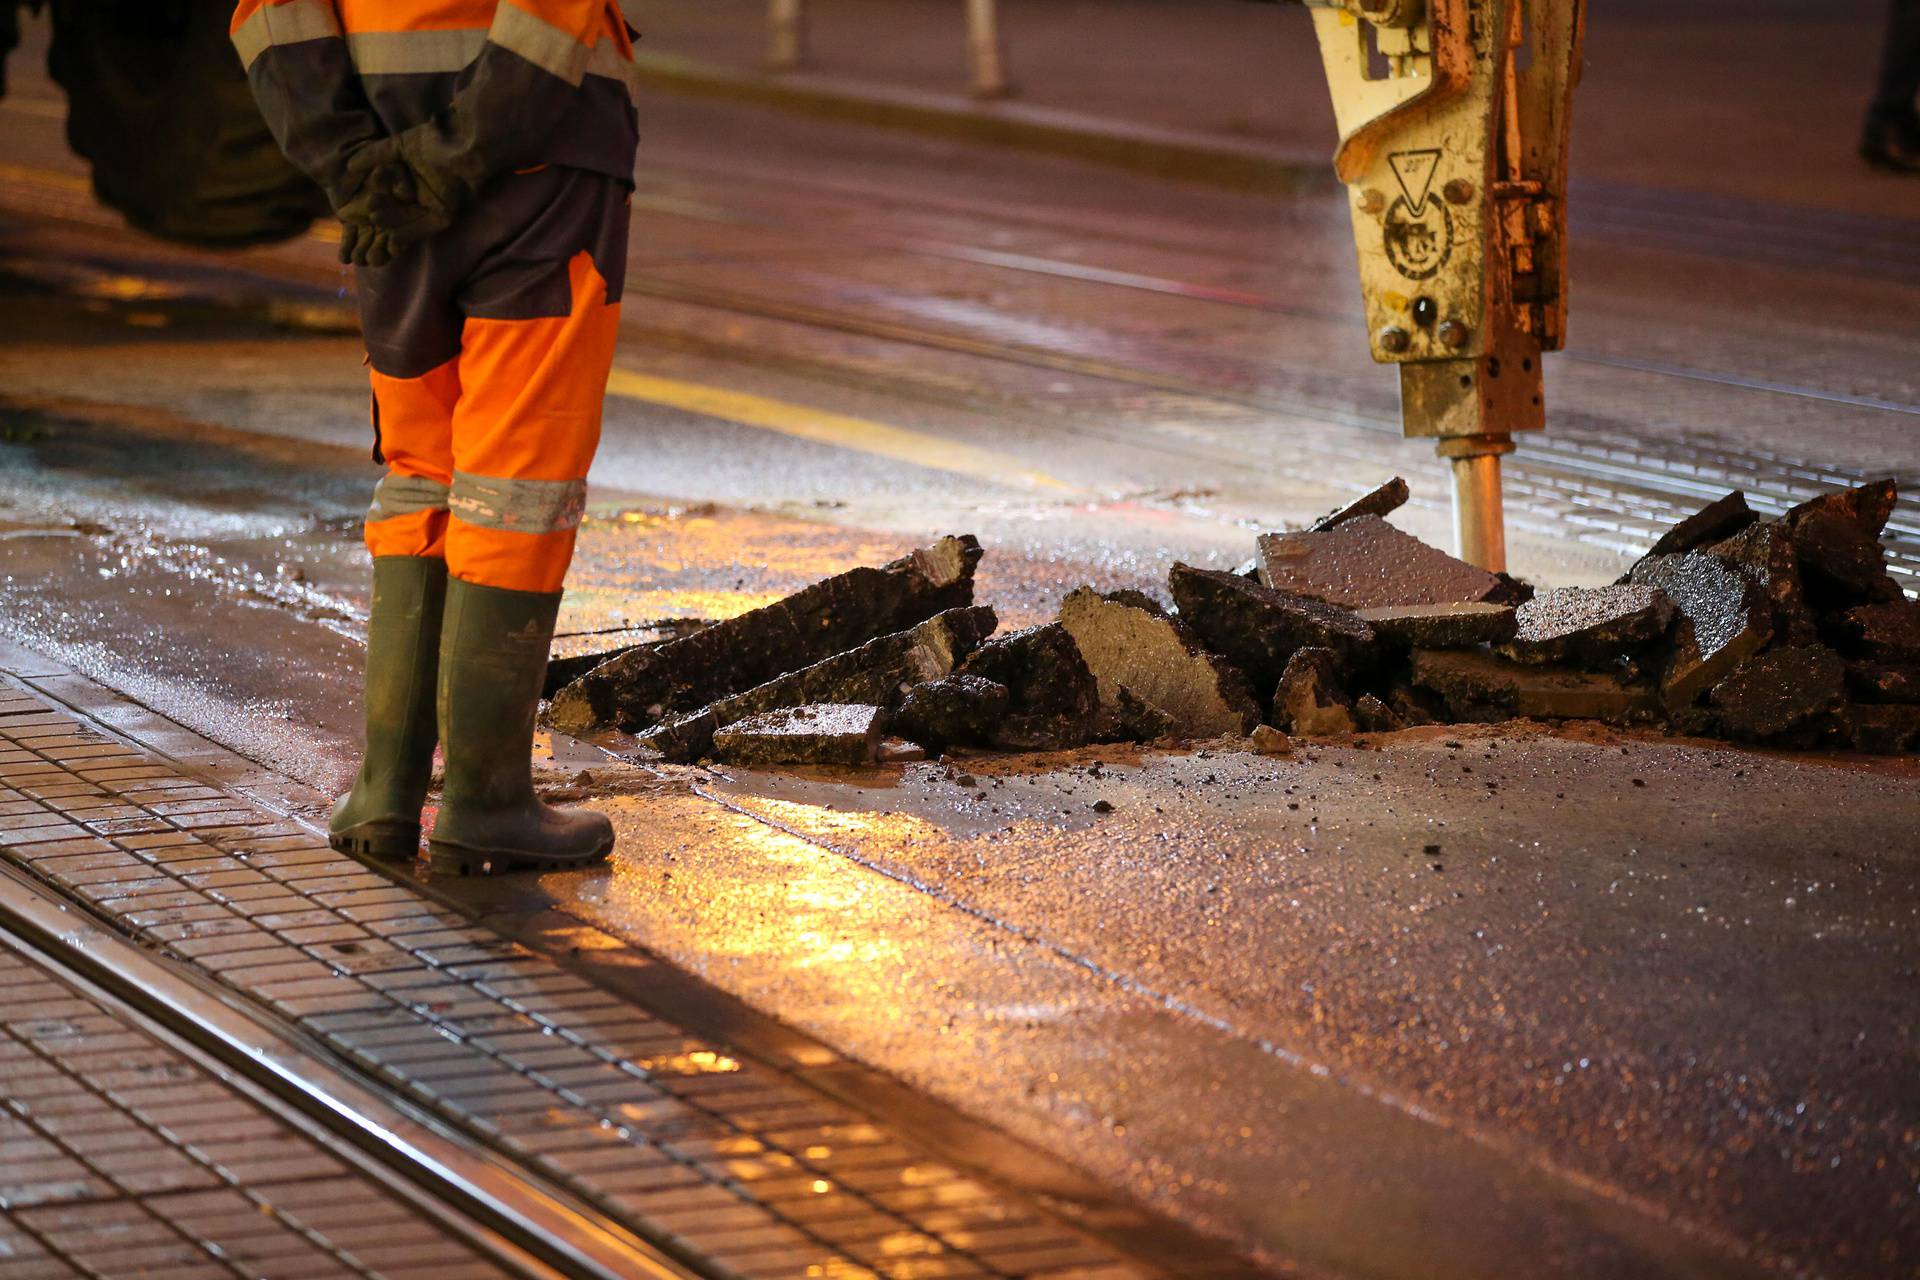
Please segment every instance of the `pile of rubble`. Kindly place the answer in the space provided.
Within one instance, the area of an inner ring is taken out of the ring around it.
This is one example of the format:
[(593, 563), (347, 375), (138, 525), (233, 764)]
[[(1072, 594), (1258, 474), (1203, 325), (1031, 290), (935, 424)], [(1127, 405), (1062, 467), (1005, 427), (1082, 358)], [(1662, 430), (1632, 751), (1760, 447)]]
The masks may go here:
[(1920, 609), (1887, 573), (1880, 536), (1898, 496), (1890, 481), (1823, 496), (1766, 521), (1735, 491), (1674, 527), (1614, 585), (1544, 590), (1464, 564), (1386, 522), (1408, 493), (1399, 479), (1305, 530), (1261, 536), (1256, 560), (1237, 573), (1174, 565), (1167, 584), (1173, 609), (1138, 591), (1068, 593), (1054, 622), (999, 636), (993, 610), (972, 604), (978, 541), (951, 536), (885, 567), (853, 569), (779, 602), (683, 636), (616, 652), (589, 669), (557, 667), (549, 719), (557, 730), (583, 738), (618, 730), (668, 761), (859, 763), (951, 748), (1046, 752), (1106, 742), (1251, 736), (1262, 750), (1285, 750), (1285, 733), (1320, 736), (1519, 717), (1665, 724), (1685, 733), (1792, 746), (1834, 745), (1887, 754), (1920, 747)]

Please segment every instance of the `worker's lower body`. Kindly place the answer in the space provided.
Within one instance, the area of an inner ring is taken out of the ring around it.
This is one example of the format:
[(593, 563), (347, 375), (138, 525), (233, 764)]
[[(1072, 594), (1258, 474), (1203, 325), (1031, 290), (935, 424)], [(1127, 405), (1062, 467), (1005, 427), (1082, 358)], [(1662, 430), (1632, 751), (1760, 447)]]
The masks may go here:
[(1877, 168), (1920, 174), (1920, 109), (1916, 109), (1916, 98), (1920, 96), (1920, 0), (1891, 0), (1892, 9), (1875, 95), (1869, 107), (1861, 144), (1861, 156)]
[(576, 169), (544, 168), (499, 180), (447, 231), (381, 268), (360, 269), (360, 302), (371, 367), (376, 458), (387, 463), (365, 529), (376, 572), (367, 666), (367, 752), (353, 790), (337, 804), (330, 826), (335, 848), (380, 858), (416, 855), (436, 742), (443, 748), (445, 775), (440, 810), (430, 838), (431, 867), (445, 873), (575, 865), (611, 851), (612, 827), (599, 813), (555, 810), (539, 802), (531, 784), (531, 747), (550, 643), (585, 497), (585, 477), (599, 442), (603, 395), (614, 349), (629, 216), (628, 188), (618, 180)]

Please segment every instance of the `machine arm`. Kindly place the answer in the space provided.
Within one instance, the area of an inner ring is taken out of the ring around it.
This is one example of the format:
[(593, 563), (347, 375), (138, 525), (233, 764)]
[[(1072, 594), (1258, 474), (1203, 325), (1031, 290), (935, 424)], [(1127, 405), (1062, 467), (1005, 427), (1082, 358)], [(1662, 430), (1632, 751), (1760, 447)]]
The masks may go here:
[(1580, 63), (1585, 0), (1304, 0), (1312, 12), (1341, 136), (1334, 168), (1348, 188), (1373, 357), (1400, 366), (1403, 428), (1407, 437), (1432, 438), (1453, 469), (1456, 538), (1461, 556), (1491, 570), (1506, 567), (1499, 459), (1514, 448), (1513, 433), (1544, 427), (1541, 354), (1563, 346), (1566, 316), (1565, 222), (1569, 109)]

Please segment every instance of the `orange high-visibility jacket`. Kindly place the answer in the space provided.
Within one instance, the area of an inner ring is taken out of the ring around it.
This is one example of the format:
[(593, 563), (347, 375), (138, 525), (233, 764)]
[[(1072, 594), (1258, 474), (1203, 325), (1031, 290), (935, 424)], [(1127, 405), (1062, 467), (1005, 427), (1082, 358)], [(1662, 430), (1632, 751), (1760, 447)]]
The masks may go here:
[(266, 120), (290, 158), (320, 183), (337, 207), (353, 194), (343, 177), (346, 157), (363, 142), (422, 126), (435, 130), (435, 154), (446, 156), (471, 188), (512, 169), (543, 163), (581, 168), (631, 181), (638, 134), (631, 32), (615, 0), (240, 0), (230, 30)]

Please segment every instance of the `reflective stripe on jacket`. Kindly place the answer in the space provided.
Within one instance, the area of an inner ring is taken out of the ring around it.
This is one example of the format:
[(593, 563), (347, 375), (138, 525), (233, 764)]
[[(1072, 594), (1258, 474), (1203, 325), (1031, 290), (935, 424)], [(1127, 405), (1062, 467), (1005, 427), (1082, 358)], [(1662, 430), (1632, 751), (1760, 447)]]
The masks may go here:
[(341, 189), (344, 160), (360, 142), (432, 122), (468, 172), (484, 177), (539, 163), (571, 166), (631, 181), (637, 137), (635, 78), (629, 29), (615, 0), (239, 0), (230, 31), (268, 123), (291, 158), (325, 187), (337, 206), (353, 193)]

